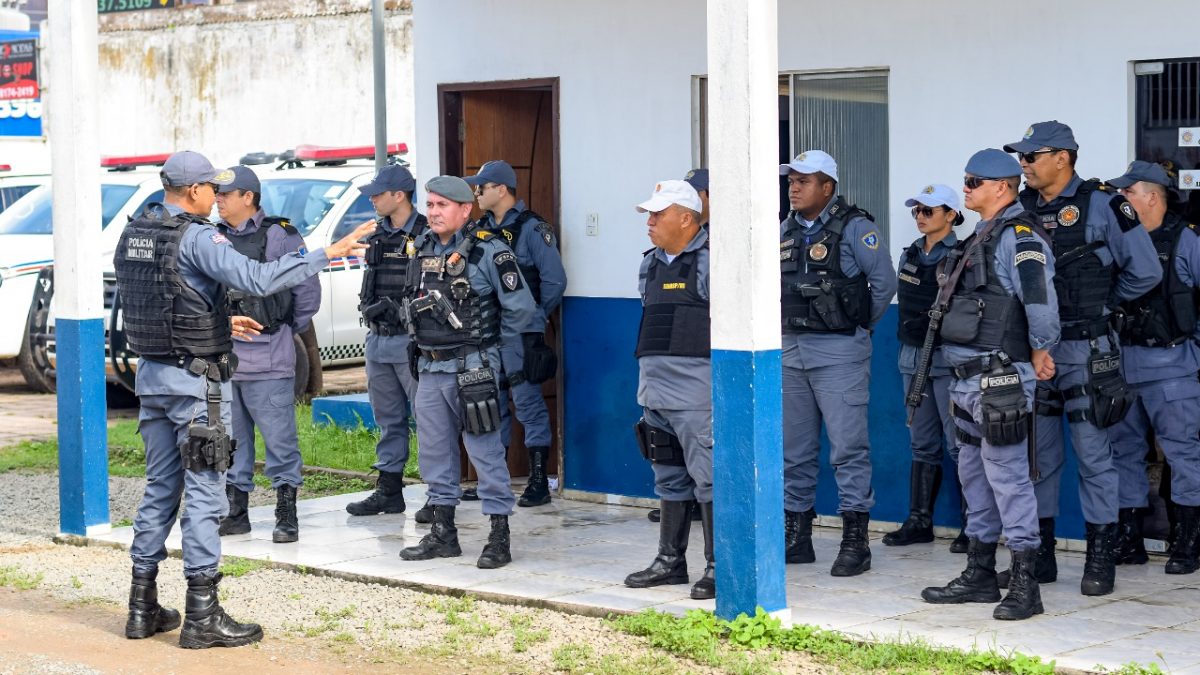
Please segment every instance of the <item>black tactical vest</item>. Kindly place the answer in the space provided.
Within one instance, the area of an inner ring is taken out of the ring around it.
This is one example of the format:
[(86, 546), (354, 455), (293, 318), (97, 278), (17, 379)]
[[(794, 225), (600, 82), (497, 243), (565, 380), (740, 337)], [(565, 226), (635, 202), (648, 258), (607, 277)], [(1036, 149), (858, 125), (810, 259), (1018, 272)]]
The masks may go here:
[(901, 343), (917, 347), (922, 347), (930, 320), (928, 313), (936, 300), (938, 289), (938, 268), (941, 261), (922, 265), (920, 253), (921, 243), (918, 239), (904, 253), (900, 264), (897, 296), (899, 316), (898, 329), (898, 338)]
[(1197, 226), (1184, 220), (1177, 213), (1167, 213), (1161, 226), (1149, 234), (1163, 268), (1162, 281), (1153, 289), (1141, 297), (1121, 304), (1126, 316), (1120, 337), (1122, 344), (1150, 347), (1166, 347), (1180, 344), (1191, 338), (1196, 328), (1198, 291), (1182, 282), (1175, 268), (1179, 240), (1187, 228), (1197, 232)]
[[(709, 248), (707, 243), (694, 250), (682, 252), (669, 264), (653, 257), (647, 272), (643, 309), (635, 355), (639, 358), (646, 356), (666, 356), (711, 357), (709, 300), (700, 295), (698, 282), (700, 270), (698, 251)], [(646, 254), (654, 256), (654, 248)]]
[(844, 228), (853, 217), (861, 216), (873, 221), (873, 217), (867, 212), (847, 203), (839, 195), (829, 212), (830, 220), (806, 242), (801, 224), (792, 215), (786, 222), (790, 224), (780, 244), (782, 317), (783, 331), (793, 333), (815, 332), (853, 335), (859, 326), (868, 327), (871, 317), (871, 300), (867, 276), (861, 273), (852, 278), (845, 276), (840, 263), (840, 244)]
[[(277, 332), (282, 325), (291, 323), (294, 317), (292, 289), (288, 289), (263, 297), (253, 296), (237, 291), (230, 291), (228, 297), (231, 312), (236, 315), (249, 316), (262, 325), (261, 333), (272, 334)], [(258, 262), (267, 262), (266, 252), (268, 232), (271, 227), (279, 226), (289, 235), (297, 232), (287, 219), (278, 217), (266, 217), (254, 233), (244, 236), (236, 234), (233, 228), (226, 224), (218, 224), (218, 229), (225, 233), (236, 251), (247, 257)]]
[[(386, 232), (380, 228), (367, 239), (369, 246), (366, 253), (367, 267), (361, 288), (359, 309), (363, 314), (363, 321), (376, 335), (387, 336), (402, 334), (407, 330), (398, 308), (407, 292), (406, 280), (410, 258), (415, 255), (415, 240), (428, 229), (426, 216), (417, 213), (411, 233), (398, 229), (392, 232)], [(381, 303), (389, 306), (389, 310), (381, 310)]]
[(1054, 285), (1058, 300), (1064, 339), (1086, 339), (1106, 334), (1108, 328), (1103, 320), (1105, 307), (1113, 287), (1115, 270), (1113, 264), (1104, 264), (1096, 252), (1105, 245), (1102, 241), (1088, 243), (1086, 236), (1086, 226), (1091, 196), (1099, 186), (1099, 181), (1090, 180), (1082, 183), (1072, 197), (1058, 197), (1049, 204), (1038, 206), (1038, 191), (1027, 188), (1020, 193), (1020, 200), (1027, 211), (1034, 214), (1041, 225), (1050, 234), (1055, 262)]
[(1015, 217), (998, 224), (983, 241), (976, 244), (977, 233), (970, 236), (963, 245), (949, 255), (947, 265), (947, 270), (965, 254), (971, 256), (951, 297), (948, 315), (965, 310), (978, 317), (978, 330), (975, 338), (967, 342), (958, 341), (943, 333), (943, 344), (958, 345), (982, 351), (991, 350), (1003, 350), (1014, 360), (1028, 362), (1032, 356), (1028, 338), (1028, 321), (1021, 300), (1004, 289), (995, 271), (995, 254), (1003, 232), (1008, 228), (1018, 225), (1028, 225), (1036, 231), (1037, 226), (1033, 216), (1026, 211)]
[(172, 358), (184, 356), (208, 357), (227, 354), (232, 351), (231, 332), (224, 293), (218, 293), (216, 303), (186, 283), (178, 271), (179, 244), (186, 230), (194, 224), (209, 222), (202, 217), (184, 213), (171, 217), (160, 204), (149, 204), (144, 211), (127, 225), (121, 235), (114, 257), (118, 293), (121, 298), (125, 334), (130, 348), (141, 356), (151, 358)]
[[(463, 256), (453, 261), (451, 253), (439, 254), (434, 252), (435, 236), (430, 231), (416, 239), (416, 256), (409, 259), (409, 274), (411, 307), (416, 342), (424, 350), (444, 350), (465, 347), (483, 349), (498, 343), (500, 334), (500, 306), (494, 290), (487, 295), (480, 295), (469, 281), (469, 266), (492, 263), (482, 261), (484, 249), (473, 245), (478, 241), (484, 241), (496, 235), (476, 230), (456, 249)], [(433, 302), (439, 294), (443, 302)]]
[[(522, 236), (530, 229), (539, 230), (541, 225), (549, 229), (549, 224), (537, 214), (530, 210), (524, 210), (516, 216), (513, 222), (502, 227), (487, 227), (492, 224), (485, 215), (476, 222), (477, 227), (503, 236), (507, 244), (514, 252), (518, 251), (518, 244)], [(540, 307), (541, 302), (540, 289), (540, 270), (533, 264), (526, 264), (518, 259), (518, 266), (524, 279), (536, 302)], [(544, 236), (545, 232), (536, 232), (526, 236)], [(531, 221), (537, 224), (532, 227), (525, 227)]]

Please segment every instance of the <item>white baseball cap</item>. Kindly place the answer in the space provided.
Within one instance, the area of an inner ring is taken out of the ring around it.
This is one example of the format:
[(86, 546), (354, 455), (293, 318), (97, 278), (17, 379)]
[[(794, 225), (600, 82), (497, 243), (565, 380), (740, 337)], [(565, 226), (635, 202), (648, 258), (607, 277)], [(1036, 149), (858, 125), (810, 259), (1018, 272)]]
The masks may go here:
[(919, 204), (930, 207), (945, 206), (955, 211), (959, 211), (958, 191), (943, 184), (931, 184), (923, 187), (917, 195), (906, 200), (905, 207), (913, 207)]
[(636, 206), (637, 211), (642, 213), (651, 212), (658, 213), (673, 204), (677, 204), (697, 212), (702, 211), (702, 204), (697, 190), (684, 180), (666, 180), (658, 183), (650, 198)]
[(803, 174), (823, 173), (836, 181), (838, 180), (837, 167), (836, 161), (826, 152), (818, 150), (809, 150), (799, 154), (789, 163), (779, 165), (780, 176), (785, 176), (794, 171)]

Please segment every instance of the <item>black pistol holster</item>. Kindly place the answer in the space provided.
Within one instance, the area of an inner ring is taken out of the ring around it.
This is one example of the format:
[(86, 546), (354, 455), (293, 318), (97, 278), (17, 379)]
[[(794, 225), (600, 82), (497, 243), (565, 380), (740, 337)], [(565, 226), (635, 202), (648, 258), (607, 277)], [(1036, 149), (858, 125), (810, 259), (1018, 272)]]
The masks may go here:
[(499, 387), (495, 372), (492, 368), (486, 366), (467, 370), (456, 375), (459, 394), (463, 410), (463, 423), (467, 433), (480, 434), (496, 431), (500, 428)]
[(188, 371), (205, 377), (207, 381), (206, 401), (207, 409), (207, 424), (201, 424), (194, 421), (188, 425), (188, 435), (182, 450), (182, 462), (185, 470), (194, 471), (212, 470), (221, 473), (227, 471), (230, 465), (235, 446), (226, 429), (221, 416), (221, 404), (222, 400), (221, 385), (231, 377), (236, 365), (232, 355), (224, 355), (216, 362), (192, 357), (185, 367)]
[(1028, 433), (1028, 414), (1026, 407), (1027, 401), (1019, 373), (1008, 359), (994, 361), (992, 369), (980, 375), (982, 431), (985, 439), (993, 446), (1021, 444), (1026, 440)]
[(643, 417), (633, 427), (642, 456), (649, 461), (669, 466), (685, 466), (684, 452), (681, 444), (677, 436), (666, 430), (650, 426)]
[(1121, 373), (1121, 360), (1119, 352), (1102, 352), (1094, 351), (1087, 361), (1088, 384), (1069, 388), (1063, 392), (1066, 399), (1088, 396), (1089, 406), (1081, 410), (1074, 410), (1068, 413), (1068, 422), (1089, 421), (1098, 428), (1103, 429), (1115, 425), (1123, 419), (1136, 399), (1136, 393), (1128, 387)]

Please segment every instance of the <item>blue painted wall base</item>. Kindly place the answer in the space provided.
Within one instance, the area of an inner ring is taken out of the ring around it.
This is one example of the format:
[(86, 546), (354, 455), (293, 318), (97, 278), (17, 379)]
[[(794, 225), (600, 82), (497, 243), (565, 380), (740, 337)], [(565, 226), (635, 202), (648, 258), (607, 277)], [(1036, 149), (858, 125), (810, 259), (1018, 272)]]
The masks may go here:
[(57, 359), (56, 365), (59, 457), (60, 530), (67, 534), (87, 535), (90, 528), (109, 525), (106, 408), (104, 361), (104, 327), (102, 319), (71, 320), (59, 318), (55, 324)]
[(377, 427), (367, 393), (354, 394), (313, 398), (312, 403), (312, 419), (315, 424), (333, 424), (340, 427), (350, 429), (356, 429), (361, 425), (374, 431)]
[(758, 352), (712, 350), (714, 459), (714, 555), (717, 584), (716, 610), (719, 617), (731, 620), (743, 612), (753, 616), (758, 606), (771, 613), (786, 607), (783, 517), (782, 452), (781, 412), (781, 352), (777, 350)]

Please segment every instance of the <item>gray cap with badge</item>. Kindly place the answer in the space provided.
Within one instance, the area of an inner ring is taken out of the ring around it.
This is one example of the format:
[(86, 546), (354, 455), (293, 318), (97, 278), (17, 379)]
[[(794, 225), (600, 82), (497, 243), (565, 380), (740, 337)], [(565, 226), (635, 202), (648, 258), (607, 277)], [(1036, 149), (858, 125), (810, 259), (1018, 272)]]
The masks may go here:
[(1123, 175), (1107, 181), (1109, 185), (1119, 189), (1127, 188), (1138, 182), (1144, 182), (1156, 184), (1168, 187), (1172, 187), (1172, 182), (1167, 172), (1160, 164), (1135, 159), (1129, 166)]
[(461, 204), (474, 203), (474, 192), (464, 179), (456, 176), (438, 176), (429, 180), (425, 186), (426, 192), (439, 195)]
[(233, 178), (231, 182), (219, 187), (218, 192), (223, 194), (239, 190), (256, 194), (261, 195), (261, 184), (259, 179), (255, 173), (249, 168), (245, 166), (239, 165), (229, 169), (233, 174)]
[(1034, 123), (1029, 127), (1021, 140), (1004, 146), (1003, 150), (1008, 153), (1019, 153), (1034, 152), (1046, 147), (1061, 150), (1078, 150), (1078, 145), (1069, 126), (1056, 120)]
[(199, 184), (210, 183), (220, 186), (229, 185), (234, 179), (234, 173), (229, 170), (220, 170), (214, 167), (208, 159), (199, 153), (192, 151), (181, 151), (171, 155), (164, 164), (160, 172), (160, 177), (164, 187), (182, 187)]

